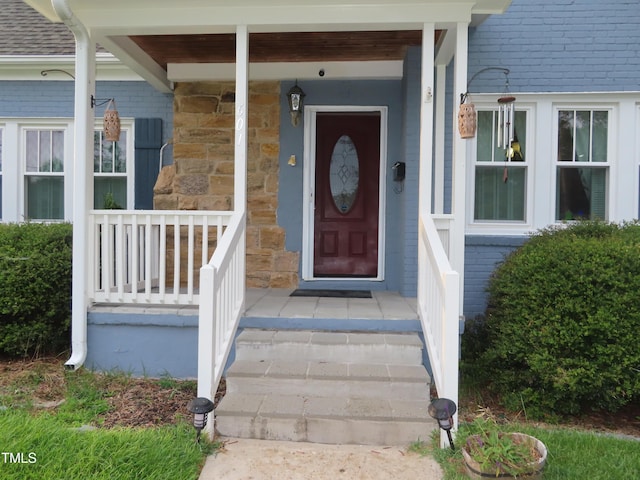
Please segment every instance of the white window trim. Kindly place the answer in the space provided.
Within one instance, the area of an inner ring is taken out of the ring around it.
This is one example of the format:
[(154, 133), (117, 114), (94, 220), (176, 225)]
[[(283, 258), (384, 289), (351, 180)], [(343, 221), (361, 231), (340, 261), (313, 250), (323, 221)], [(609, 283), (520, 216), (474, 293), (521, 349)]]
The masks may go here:
[[(536, 149), (535, 142), (532, 142), (535, 122), (535, 104), (516, 102), (516, 111), (526, 111), (526, 137), (527, 141), (524, 158), (524, 162), (517, 162), (518, 167), (524, 166), (526, 168), (525, 217), (524, 221), (509, 221), (475, 220), (474, 215), (476, 166), (492, 166), (497, 167), (503, 164), (496, 162), (491, 164), (487, 162), (481, 164), (476, 162), (477, 154), (477, 135), (469, 145), (467, 157), (469, 165), (467, 179), (467, 233), (477, 234), (506, 235), (520, 234), (531, 231), (533, 215), (533, 193), (534, 189), (533, 160), (536, 156)], [(497, 104), (494, 98), (494, 102), (475, 102), (476, 111), (497, 111)]]
[[(532, 231), (563, 223), (555, 221), (557, 146), (557, 112), (561, 109), (610, 109), (608, 151), (608, 167), (607, 204), (607, 220), (615, 222), (627, 221), (639, 218), (640, 157), (640, 92), (628, 92), (548, 93), (515, 93), (517, 110), (530, 105), (532, 117), (528, 119), (527, 140), (527, 158), (529, 162), (527, 204), (528, 212), (526, 225), (515, 225), (500, 223), (478, 225), (473, 223), (473, 199), (475, 176), (475, 140), (470, 140), (467, 159), (467, 234), (500, 236), (511, 235), (530, 235)], [(500, 94), (472, 94), (472, 100), (477, 108), (495, 107), (496, 101)]]
[[(135, 121), (133, 118), (121, 118), (121, 132), (127, 132), (126, 159), (126, 169), (127, 185), (126, 189), (127, 193), (127, 202), (126, 209), (134, 209), (135, 203), (135, 133), (134, 129)], [(102, 119), (97, 119), (94, 126), (94, 131), (104, 131)], [(93, 157), (91, 163), (92, 176), (95, 178), (96, 172), (93, 172)], [(112, 176), (121, 176), (119, 174)]]
[[(64, 162), (64, 219), (59, 221), (72, 221), (73, 191), (73, 169), (74, 145), (73, 141), (74, 129), (74, 120), (69, 118), (22, 118), (13, 117), (0, 119), (0, 126), (3, 135), (2, 198), (2, 213), (0, 221), (4, 223), (25, 221), (25, 210), (26, 206), (25, 191), (26, 164), (25, 143), (26, 129), (61, 129), (65, 131), (64, 138), (65, 157)], [(131, 118), (121, 118), (121, 129), (130, 131), (127, 144), (127, 209), (133, 209), (135, 204), (135, 133), (134, 128), (135, 120)], [(101, 130), (103, 125), (102, 119), (97, 119), (93, 128)], [(91, 168), (93, 170), (93, 158), (90, 158)]]
[[(32, 123), (23, 122), (19, 126), (19, 143), (18, 147), (19, 151), (18, 162), (20, 166), (20, 179), (18, 187), (19, 195), (18, 200), (20, 216), (21, 221), (26, 220), (36, 222), (49, 222), (53, 223), (58, 222), (69, 221), (71, 216), (72, 202), (72, 187), (73, 177), (72, 173), (73, 155), (73, 123), (70, 121), (48, 120), (38, 119)], [(26, 144), (26, 132), (35, 130), (62, 130), (64, 139), (63, 141), (64, 149), (63, 172), (45, 172), (41, 174), (27, 171)], [(36, 176), (55, 177), (62, 177), (64, 190), (63, 199), (63, 219), (45, 219), (29, 217), (27, 215), (26, 182), (27, 178)]]
[[(615, 141), (614, 134), (617, 130), (616, 120), (617, 106), (611, 103), (594, 103), (574, 102), (566, 103), (553, 103), (553, 114), (552, 135), (554, 150), (554, 155), (552, 159), (551, 193), (552, 193), (552, 223), (559, 224), (567, 223), (556, 219), (557, 189), (557, 170), (559, 167), (568, 168), (606, 168), (606, 189), (605, 220), (609, 220), (611, 215), (613, 196), (612, 182), (615, 177), (614, 172), (616, 163), (613, 156), (613, 142)], [(587, 162), (564, 162), (558, 161), (558, 112), (563, 111), (608, 111), (607, 138), (607, 162), (595, 162), (591, 161)]]

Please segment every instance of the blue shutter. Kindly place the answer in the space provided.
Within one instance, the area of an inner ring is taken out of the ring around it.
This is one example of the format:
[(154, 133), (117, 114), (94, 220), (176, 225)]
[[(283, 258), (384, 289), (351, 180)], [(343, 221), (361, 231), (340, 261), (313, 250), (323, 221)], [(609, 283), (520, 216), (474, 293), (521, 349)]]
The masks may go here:
[(137, 118), (135, 121), (135, 194), (134, 209), (153, 209), (153, 189), (159, 173), (159, 159), (160, 149), (162, 145), (162, 119), (156, 118)]

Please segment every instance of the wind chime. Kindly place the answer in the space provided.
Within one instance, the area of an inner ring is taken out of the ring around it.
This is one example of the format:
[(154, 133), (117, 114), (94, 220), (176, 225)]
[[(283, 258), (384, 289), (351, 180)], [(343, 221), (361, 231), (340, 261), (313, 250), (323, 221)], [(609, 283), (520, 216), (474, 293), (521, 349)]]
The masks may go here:
[[(512, 161), (514, 156), (513, 144), (515, 137), (515, 113), (514, 104), (516, 99), (512, 96), (503, 96), (498, 99), (497, 139), (498, 148), (505, 148), (505, 163), (503, 177), (503, 181), (506, 183), (508, 179), (508, 171), (507, 162)], [(518, 148), (519, 151), (519, 143)]]

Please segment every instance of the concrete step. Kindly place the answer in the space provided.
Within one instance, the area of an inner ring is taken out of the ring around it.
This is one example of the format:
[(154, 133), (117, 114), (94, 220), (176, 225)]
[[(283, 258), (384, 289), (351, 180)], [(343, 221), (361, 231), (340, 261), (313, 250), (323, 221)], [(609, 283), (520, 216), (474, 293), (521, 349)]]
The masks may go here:
[(309, 361), (326, 361), (348, 363), (414, 365), (422, 365), (422, 342), (416, 334), (381, 333), (330, 332), (245, 329), (236, 339), (236, 360), (263, 360), (304, 358)]
[(226, 373), (226, 391), (232, 393), (239, 392), (251, 394), (292, 394), (325, 397), (346, 397), (353, 396), (384, 399), (405, 398), (428, 401), (430, 378), (423, 365), (400, 365), (294, 361), (277, 359), (261, 361), (237, 360)]
[(336, 444), (393, 445), (406, 445), (418, 439), (427, 439), (438, 425), (427, 414), (428, 400), (380, 399), (353, 397), (317, 397), (301, 395), (256, 395), (240, 393), (227, 393), (216, 411), (216, 430), (224, 436), (273, 440), (306, 441), (310, 442)]
[(405, 445), (420, 438), (426, 439), (437, 425), (428, 414), (430, 379), (422, 363), (422, 342), (416, 334), (256, 330), (246, 329), (236, 339), (236, 359), (226, 373), (226, 393), (215, 413), (216, 430), (222, 435), (232, 437), (342, 444)]

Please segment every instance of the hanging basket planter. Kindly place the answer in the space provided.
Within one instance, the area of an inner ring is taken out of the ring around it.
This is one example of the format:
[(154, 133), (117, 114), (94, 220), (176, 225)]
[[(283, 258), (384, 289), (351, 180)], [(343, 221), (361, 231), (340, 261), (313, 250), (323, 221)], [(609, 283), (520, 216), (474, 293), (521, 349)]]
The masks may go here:
[(475, 137), (477, 126), (477, 119), (475, 107), (474, 103), (465, 103), (460, 104), (458, 116), (458, 127), (461, 138), (466, 139)]
[(104, 117), (104, 136), (107, 141), (119, 141), (121, 129), (121, 124), (118, 112), (115, 104), (115, 100), (111, 99), (108, 104), (105, 110)]

